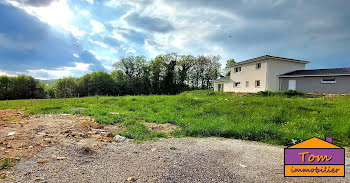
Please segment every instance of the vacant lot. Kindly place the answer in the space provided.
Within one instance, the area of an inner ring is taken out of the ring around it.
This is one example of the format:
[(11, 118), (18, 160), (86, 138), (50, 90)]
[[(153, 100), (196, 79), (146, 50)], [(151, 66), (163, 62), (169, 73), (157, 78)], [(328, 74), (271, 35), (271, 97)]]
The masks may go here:
[[(157, 141), (148, 141), (137, 145), (130, 140), (119, 142), (111, 142), (110, 132), (119, 129), (119, 125), (112, 125), (102, 126), (95, 123), (88, 118), (77, 115), (52, 114), (46, 115), (36, 115), (25, 117), (20, 117), (22, 110), (7, 110), (8, 121), (1, 123), (0, 134), (0, 157), (8, 160), (1, 161), (0, 174), (0, 181), (9, 182), (330, 182), (349, 182), (349, 177), (341, 178), (283, 178), (283, 147), (248, 141), (219, 138), (163, 138)], [(169, 128), (169, 124), (165, 125), (160, 125), (148, 123), (150, 130), (158, 131)], [(350, 172), (350, 165), (346, 163), (346, 174)], [(349, 154), (346, 154), (346, 162), (350, 161)], [(9, 136), (9, 132), (17, 132)]]
[[(103, 124), (123, 123), (124, 127), (120, 134), (139, 141), (161, 137), (167, 137), (166, 133), (150, 131), (142, 122), (166, 123), (173, 124), (179, 126), (170, 135), (177, 136), (185, 136), (206, 137), (213, 136), (258, 141), (274, 144), (289, 145), (314, 136), (322, 138), (326, 136), (333, 136), (337, 145), (350, 146), (350, 96), (326, 97), (315, 97), (261, 96), (248, 94), (219, 93), (207, 91), (193, 91), (174, 96), (134, 96), (112, 97), (94, 97), (63, 99), (52, 99), (32, 100), (23, 100), (9, 101), (9, 108), (17, 109), (22, 107), (27, 114), (36, 114), (61, 113), (80, 114), (84, 116), (90, 116), (96, 121)], [(6, 108), (6, 101), (0, 101), (0, 108)]]

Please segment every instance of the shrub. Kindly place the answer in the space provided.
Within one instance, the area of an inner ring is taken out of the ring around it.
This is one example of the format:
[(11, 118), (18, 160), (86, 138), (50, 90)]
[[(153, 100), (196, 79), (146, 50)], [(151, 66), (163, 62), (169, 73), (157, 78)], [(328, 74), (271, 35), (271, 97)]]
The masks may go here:
[(306, 97), (307, 95), (306, 93), (294, 90), (288, 90), (284, 91), (279, 91), (275, 92), (271, 91), (261, 91), (255, 94), (258, 96), (262, 96), (264, 97), (271, 96), (280, 96), (295, 97), (297, 96), (302, 97)]
[(282, 94), (286, 96), (292, 97), (293, 96), (298, 96), (303, 97), (307, 95), (306, 93), (294, 90), (287, 90), (285, 91), (281, 91)]

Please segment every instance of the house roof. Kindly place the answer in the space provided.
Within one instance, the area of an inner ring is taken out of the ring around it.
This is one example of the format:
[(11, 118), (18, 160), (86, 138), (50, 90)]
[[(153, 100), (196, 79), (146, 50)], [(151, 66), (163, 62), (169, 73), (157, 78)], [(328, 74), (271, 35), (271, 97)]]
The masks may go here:
[(249, 63), (259, 61), (268, 59), (272, 59), (280, 61), (284, 61), (300, 63), (305, 64), (311, 63), (308, 61), (301, 60), (286, 58), (280, 57), (268, 55), (263, 55), (265, 56), (262, 56), (254, 58), (239, 62), (231, 64), (230, 66), (233, 67), (231, 66), (236, 66)]
[(223, 77), (217, 80), (214, 80), (214, 82), (233, 82), (233, 80), (229, 77), (231, 76), (225, 76), (227, 77)]
[(279, 76), (280, 77), (289, 77), (306, 76), (328, 76), (345, 75), (350, 75), (350, 68), (334, 68), (332, 69), (323, 69), (305, 70), (298, 70), (286, 73)]
[(326, 141), (320, 139), (316, 137), (314, 137), (312, 138), (297, 144), (290, 147), (288, 147), (288, 149), (299, 148), (308, 148), (306, 149), (313, 148), (342, 148)]

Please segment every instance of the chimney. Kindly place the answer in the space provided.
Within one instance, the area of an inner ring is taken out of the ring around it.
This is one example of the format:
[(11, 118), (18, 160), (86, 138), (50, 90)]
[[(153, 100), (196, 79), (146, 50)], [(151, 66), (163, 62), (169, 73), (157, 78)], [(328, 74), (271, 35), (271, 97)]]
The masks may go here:
[(333, 141), (332, 137), (326, 137), (325, 140), (330, 143), (334, 142)]

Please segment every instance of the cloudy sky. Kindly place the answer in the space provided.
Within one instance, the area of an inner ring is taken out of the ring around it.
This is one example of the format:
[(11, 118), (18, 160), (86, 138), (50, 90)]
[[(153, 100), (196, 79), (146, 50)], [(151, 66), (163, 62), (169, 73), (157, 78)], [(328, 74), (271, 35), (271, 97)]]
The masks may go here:
[(222, 0), (121, 0), (0, 0), (0, 74), (14, 75), (27, 74), (42, 79), (51, 79), (70, 76), (77, 77), (89, 72), (100, 70), (111, 71), (113, 63), (121, 56), (136, 55), (145, 55), (149, 60), (160, 54), (175, 52), (180, 54), (205, 55), (221, 55), (223, 64), (229, 57), (239, 61), (268, 54), (278, 56), (312, 61), (306, 68), (325, 68), (350, 67), (350, 0), (323, 0)]

